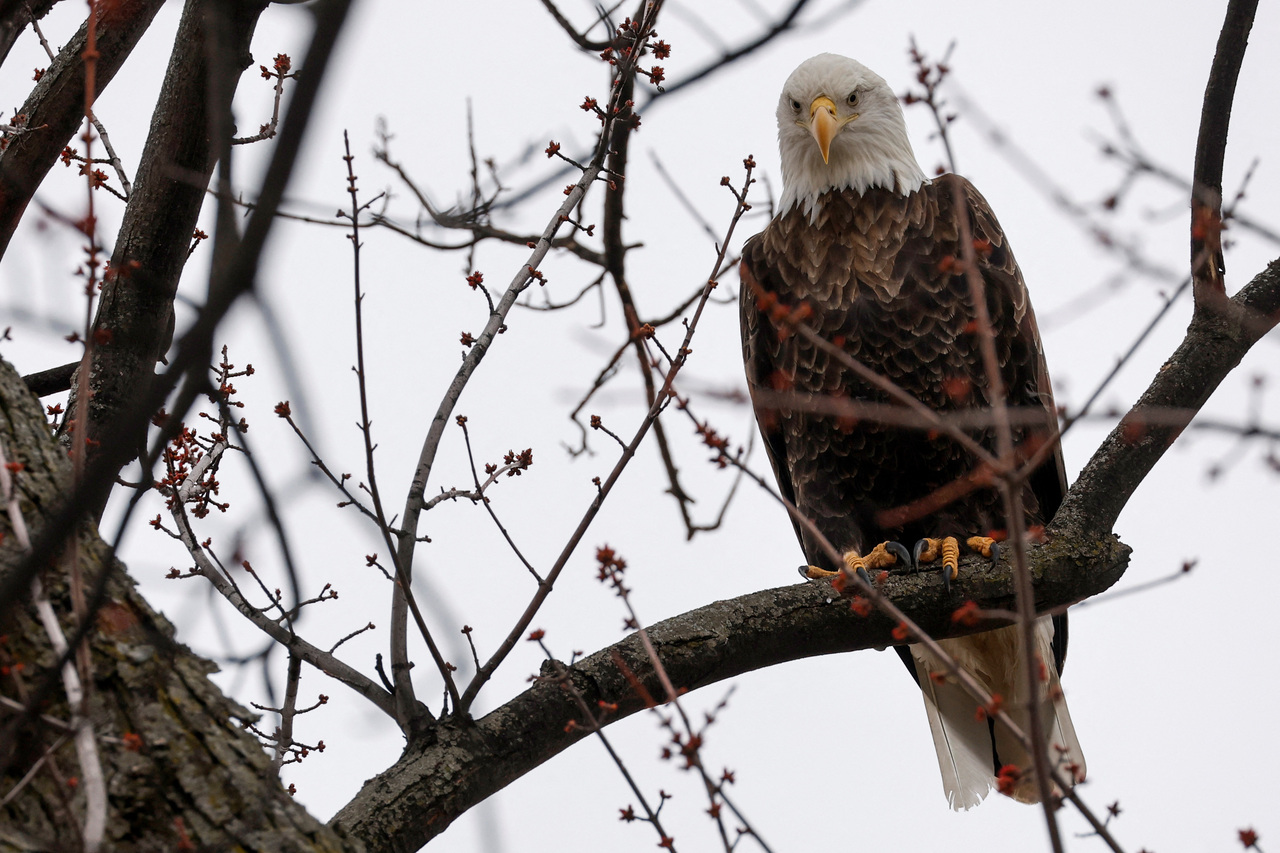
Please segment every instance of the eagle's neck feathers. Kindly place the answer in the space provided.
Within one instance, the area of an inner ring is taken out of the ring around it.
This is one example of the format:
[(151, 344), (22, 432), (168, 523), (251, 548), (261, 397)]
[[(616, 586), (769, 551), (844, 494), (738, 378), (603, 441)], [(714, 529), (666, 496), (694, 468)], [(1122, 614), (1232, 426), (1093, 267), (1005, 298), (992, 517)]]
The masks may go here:
[(833, 141), (830, 162), (824, 163), (817, 147), (807, 135), (785, 134), (780, 139), (781, 157), (784, 188), (778, 212), (785, 213), (796, 205), (813, 223), (823, 205), (822, 196), (831, 191), (849, 190), (860, 195), (874, 188), (883, 188), (905, 197), (929, 182), (915, 159), (904, 125), (891, 121), (862, 122), (854, 133), (842, 133)]

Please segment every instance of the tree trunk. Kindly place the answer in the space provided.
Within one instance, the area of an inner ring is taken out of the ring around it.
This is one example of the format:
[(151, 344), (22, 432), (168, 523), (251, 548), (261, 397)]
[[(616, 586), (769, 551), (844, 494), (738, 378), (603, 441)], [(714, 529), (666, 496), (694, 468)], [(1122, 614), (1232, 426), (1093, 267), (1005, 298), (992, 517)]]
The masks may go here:
[[(108, 789), (107, 850), (124, 851), (229, 850), (282, 851), (353, 851), (365, 848), (314, 819), (285, 792), (265, 750), (239, 723), (257, 717), (224, 696), (207, 677), (217, 667), (174, 640), (174, 626), (148, 606), (90, 524), (78, 533), (76, 556), (90, 591), (106, 571), (106, 597), (89, 635), (92, 679), (90, 713)], [(18, 713), (8, 701), (2, 708), (0, 798), (6, 797), (37, 764), (41, 765), (0, 812), (0, 850), (80, 850), (85, 798), (73, 779), (81, 775), (72, 741), (58, 723), (71, 717), (55, 666), (58, 659), (27, 595), (23, 600), (0, 603), (0, 697), (23, 704), (44, 692), (37, 715)], [(14, 474), (21, 507), (33, 537), (40, 535), (44, 519), (70, 487), (71, 468), (65, 451), (54, 442), (36, 401), (9, 364), (0, 361), (0, 438), (8, 461), (25, 466)], [(70, 556), (44, 572), (41, 580), (68, 637), (76, 630), (70, 602)], [(0, 520), (0, 575), (11, 573), (23, 558), (6, 513)]]

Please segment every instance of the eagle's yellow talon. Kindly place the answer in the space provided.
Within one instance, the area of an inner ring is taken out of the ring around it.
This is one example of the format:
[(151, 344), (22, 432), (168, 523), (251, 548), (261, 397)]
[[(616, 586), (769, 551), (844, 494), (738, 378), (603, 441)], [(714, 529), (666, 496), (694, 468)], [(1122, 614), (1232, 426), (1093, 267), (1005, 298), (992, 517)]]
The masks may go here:
[(863, 563), (866, 569), (875, 570), (895, 565), (899, 560), (899, 556), (894, 553), (889, 546), (894, 546), (905, 554), (905, 550), (895, 543), (889, 542), (883, 542), (875, 546), (869, 554), (863, 558)]
[(974, 536), (968, 538), (965, 543), (971, 550), (988, 558), (992, 556), (992, 549), (997, 543), (995, 539), (984, 536)]
[[(906, 561), (906, 551), (899, 543), (883, 542), (876, 546), (864, 557), (855, 550), (849, 550), (843, 554), (844, 571), (851, 575), (861, 573), (869, 577), (869, 573)], [(840, 573), (815, 566), (809, 565), (801, 568), (801, 574), (811, 580), (831, 578)]]
[(810, 565), (803, 568), (803, 573), (806, 578), (813, 580), (831, 578), (840, 573)]
[(941, 545), (942, 562), (945, 569), (949, 570), (949, 576), (952, 581), (956, 580), (958, 576), (959, 543), (955, 537), (947, 537), (942, 540)]

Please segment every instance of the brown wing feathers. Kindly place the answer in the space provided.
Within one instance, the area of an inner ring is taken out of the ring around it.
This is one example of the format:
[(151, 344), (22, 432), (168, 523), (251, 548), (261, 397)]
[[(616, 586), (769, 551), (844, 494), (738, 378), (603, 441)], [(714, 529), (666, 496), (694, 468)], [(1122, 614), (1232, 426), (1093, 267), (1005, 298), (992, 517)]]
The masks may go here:
[[(948, 176), (904, 197), (886, 189), (829, 192), (813, 223), (794, 207), (746, 244), (743, 252), (742, 327), (749, 386), (758, 401), (762, 390), (793, 392), (800, 401), (808, 395), (841, 395), (855, 400), (890, 401), (801, 337), (781, 331), (772, 316), (789, 314), (806, 305), (809, 325), (931, 407), (944, 412), (986, 405), (986, 387), (967, 283), (955, 260), (961, 256), (954, 180)], [(775, 393), (756, 412), (782, 490), (838, 548), (864, 551), (885, 538), (912, 542), (925, 535), (971, 535), (1002, 527), (997, 496), (991, 488), (974, 490), (922, 517), (887, 525), (885, 512), (915, 502), (971, 474), (977, 461), (953, 440), (921, 431), (825, 416), (778, 401)], [(1053, 411), (1041, 350), (1020, 273), (986, 201), (966, 181), (960, 180), (981, 269), (1009, 405)], [(1054, 457), (1028, 496), (1028, 523), (1042, 524), (1062, 499), (1061, 457)], [(808, 561), (816, 565), (831, 564), (798, 528)], [(990, 429), (972, 431), (985, 446), (995, 446)], [(1024, 427), (1015, 438), (1022, 442), (1031, 432)]]

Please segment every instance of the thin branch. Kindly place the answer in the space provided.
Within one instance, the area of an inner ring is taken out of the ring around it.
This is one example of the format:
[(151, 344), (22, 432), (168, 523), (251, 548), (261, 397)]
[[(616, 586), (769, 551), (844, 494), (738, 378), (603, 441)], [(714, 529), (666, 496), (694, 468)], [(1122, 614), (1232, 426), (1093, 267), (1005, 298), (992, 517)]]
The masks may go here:
[[(717, 282), (712, 278), (704, 288), (703, 295), (690, 321), (676, 360), (667, 372), (662, 386), (648, 412), (606, 479), (599, 486), (595, 497), (523, 613), (497, 650), (477, 673), (464, 692), (462, 710), (466, 710), (501, 662), (524, 634), (596, 515), (652, 425), (669, 402), (673, 383), (691, 351), (689, 346), (704, 308)], [(749, 156), (744, 162), (746, 173), (741, 194), (736, 194), (738, 202), (712, 269), (720, 269), (729, 243), (741, 217), (750, 207), (745, 200), (751, 183), (755, 162)]]
[(286, 649), (317, 669), (353, 689), (393, 719), (397, 719), (393, 696), (370, 679), (332, 655), (307, 642), (248, 601), (229, 575), (215, 566), (196, 536), (182, 504), (178, 504), (172, 514), (179, 535), (196, 565), (196, 572), (207, 579), (230, 604), (256, 627)]
[(278, 712), (280, 720), (279, 726), (275, 735), (274, 756), (272, 763), (277, 772), (286, 761), (293, 743), (293, 726), (297, 711), (297, 694), (300, 683), (302, 658), (291, 650), (289, 654), (286, 681), (286, 687), (284, 701)]
[[(116, 153), (111, 143), (105, 128), (96, 115), (91, 115), (90, 120), (97, 131), (107, 153), (108, 157), (105, 161), (95, 160), (87, 162), (105, 162), (110, 164), (116, 172), (123, 188), (123, 194), (119, 193), (104, 184), (103, 187), (123, 200), (127, 201), (132, 192), (131, 184), (124, 171), (122, 162)], [(52, 63), (58, 59), (45, 37), (34, 14), (30, 18), (30, 24), (47, 56)], [(81, 159), (76, 155), (71, 159)]]
[[(652, 808), (627, 767), (604, 733), (604, 726), (573, 681), (568, 669), (551, 654), (541, 636), (537, 641), (544, 653), (554, 676), (545, 680), (555, 683), (571, 696), (587, 723), (584, 727), (597, 737), (641, 805), (646, 816), (644, 820), (654, 827), (660, 838), (660, 846), (675, 851), (674, 844), (661, 823), (659, 815), (661, 806), (656, 810)], [(624, 811), (624, 820), (630, 820)], [(577, 727), (583, 724), (572, 721)]]
[(276, 406), (276, 414), (288, 423), (311, 455), (311, 462), (341, 493), (346, 499), (338, 504), (339, 508), (351, 505), (355, 506), (360, 513), (377, 524), (379, 519), (376, 514), (361, 503), (358, 498), (347, 488), (346, 483), (350, 476), (349, 474), (335, 475), (319, 456), (317, 451), (302, 431), (299, 425), (294, 421), (288, 402), (284, 401)]
[[(380, 533), (391, 557), (396, 578), (396, 601), (405, 601), (413, 614), (416, 625), (435, 663), (455, 708), (458, 703), (458, 692), (449, 667), (441, 654), (421, 613), (411, 588), (411, 572), (396, 548), (383, 507), (377, 483), (373, 441), (367, 399), (367, 375), (364, 361), (362, 307), (364, 296), (361, 285), (359, 216), (364, 208), (358, 201), (358, 192), (348, 136), (344, 130), (344, 159), (347, 170), (348, 192), (351, 197), (350, 226), (353, 261), (354, 313), (357, 361), (356, 371), (361, 414), (360, 429), (364, 443), (368, 488)], [(409, 730), (411, 716), (426, 710), (416, 705), (409, 664), (405, 631), (399, 630), (404, 623), (393, 618), (390, 652), (398, 718), (402, 729)]]
[(710, 224), (697, 209), (683, 191), (680, 186), (667, 171), (656, 151), (650, 150), (650, 159), (660, 178), (675, 197), (679, 203), (696, 223), (700, 226), (704, 233), (714, 241), (718, 237)]
[(583, 32), (579, 32), (561, 12), (552, 0), (541, 0), (543, 6), (567, 35), (584, 51), (598, 52), (606, 48), (611, 44), (611, 40), (590, 40), (585, 33), (589, 32), (605, 19), (605, 15), (601, 14), (593, 24)]
[(260, 66), (262, 76), (266, 79), (276, 78), (273, 87), (273, 105), (271, 118), (269, 122), (261, 126), (259, 133), (246, 137), (232, 138), (231, 145), (237, 145), (248, 144), (273, 138), (276, 134), (279, 122), (279, 117), (285, 79), (297, 77), (296, 73), (289, 73), (291, 65), (289, 57), (284, 54), (280, 54), (275, 57), (272, 69), (268, 69), (264, 66)]
[[(400, 563), (407, 568), (411, 566), (425, 490), (447, 422), (458, 399), (495, 338), (504, 327), (506, 317), (519, 296), (540, 273), (538, 267), (551, 249), (551, 240), (580, 202), (586, 191), (601, 175), (611, 129), (620, 119), (622, 103), (616, 88), (607, 110), (603, 111), (604, 127), (589, 167), (568, 192), (566, 199), (550, 220), (536, 244), (527, 263), (517, 272), (498, 303), (483, 331), (463, 358), (463, 363), (445, 393), (427, 432), (406, 501), (400, 547)], [(468, 687), (455, 711), (465, 713), (479, 688), (492, 675), (492, 670), (508, 653), (551, 588), (554, 578), (549, 574), (539, 588), (539, 595), (501, 649)], [(392, 631), (404, 623), (406, 602), (398, 587), (392, 613)], [(652, 16), (658, 10), (656, 4), (647, 7), (639, 31), (645, 39), (652, 28)], [(633, 51), (619, 73), (632, 73), (640, 51)], [(562, 562), (553, 572), (558, 575)]]
[[(624, 581), (625, 561), (619, 559), (613, 550), (606, 547), (597, 552), (600, 580), (611, 585), (628, 613), (626, 624), (635, 631), (664, 692), (666, 703), (675, 708), (683, 727), (683, 731), (678, 730), (671, 718), (658, 713), (664, 727), (671, 732), (673, 742), (686, 762), (686, 769), (692, 768), (697, 770), (709, 800), (709, 812), (715, 821), (726, 853), (731, 853), (734, 845), (729, 841), (717, 797), (723, 798), (722, 785), (711, 778), (702, 760), (701, 753), (705, 730), (696, 730), (680, 700), (680, 691), (676, 689), (649, 635), (633, 606), (629, 590)], [(734, 812), (747, 832), (753, 836), (767, 853), (771, 853), (770, 849), (745, 817), (734, 808)], [(713, 721), (712, 714), (707, 714), (707, 726)], [(648, 692), (638, 685), (640, 694), (647, 696)]]
[[(1026, 691), (1028, 730), (1025, 734), (1027, 750), (1031, 756), (1038, 795), (1053, 851), (1064, 853), (1056, 816), (1048, 742), (1040, 709), (1041, 697), (1040, 665), (1050, 665), (1037, 659), (1037, 618), (1033, 583), (1028, 565), (1026, 508), (1023, 499), (1024, 482), (1009, 471), (997, 480), (1012, 549), (1018, 619), (1020, 668)], [(964, 181), (954, 174), (951, 179), (956, 200), (960, 243), (964, 267), (976, 319), (987, 384), (987, 395), (994, 411), (997, 448), (1001, 458), (1010, 459), (1013, 454), (1013, 436), (1004, 384), (995, 348), (995, 335), (987, 307), (986, 284), (978, 267)], [(1073, 778), (1059, 787), (1064, 791), (1077, 781)]]
[(0, 801), (0, 809), (5, 806), (20, 794), (25, 787), (54, 755), (68, 740), (68, 736), (60, 735), (43, 753), (5, 795)]
[(458, 422), (462, 429), (469, 462), (475, 486), (476, 498), (484, 507), (506, 541), (519, 560), (536, 580), (541, 583), (543, 579), (514, 542), (506, 528), (498, 519), (489, 500), (484, 494), (488, 486), (493, 484), (505, 472), (514, 469), (514, 463), (497, 469), (491, 472), (483, 485), (478, 477), (465, 417), (459, 415)]
[[(660, 98), (669, 96), (680, 90), (698, 83), (740, 59), (748, 56), (781, 35), (796, 27), (798, 18), (810, 0), (795, 0), (787, 10), (760, 34), (726, 51), (702, 67), (675, 82), (665, 85), (662, 91), (652, 94), (642, 106), (642, 110)], [(847, 9), (854, 4), (847, 4)]]

